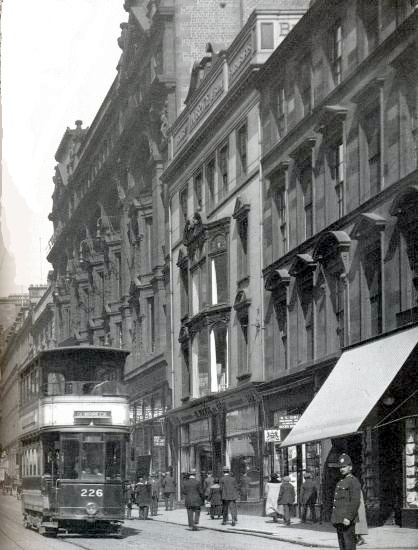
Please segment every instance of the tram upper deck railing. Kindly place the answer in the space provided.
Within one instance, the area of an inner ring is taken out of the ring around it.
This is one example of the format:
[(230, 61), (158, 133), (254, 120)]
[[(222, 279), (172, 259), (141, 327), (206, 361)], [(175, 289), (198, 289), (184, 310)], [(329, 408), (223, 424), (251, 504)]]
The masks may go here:
[(113, 381), (63, 381), (61, 382), (47, 383), (42, 386), (42, 396), (49, 396), (77, 395), (81, 396), (87, 395), (96, 396), (128, 396), (127, 386), (123, 382)]

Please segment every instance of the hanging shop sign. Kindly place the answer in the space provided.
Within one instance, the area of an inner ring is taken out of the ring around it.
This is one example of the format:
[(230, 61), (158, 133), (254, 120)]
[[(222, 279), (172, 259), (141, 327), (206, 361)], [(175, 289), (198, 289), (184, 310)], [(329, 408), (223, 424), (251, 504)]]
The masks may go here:
[(267, 443), (279, 443), (281, 440), (280, 434), (280, 430), (278, 429), (267, 429), (265, 430), (264, 431), (264, 441)]
[(282, 415), (278, 417), (278, 428), (281, 429), (291, 429), (295, 426), (298, 421), (300, 417), (300, 415)]

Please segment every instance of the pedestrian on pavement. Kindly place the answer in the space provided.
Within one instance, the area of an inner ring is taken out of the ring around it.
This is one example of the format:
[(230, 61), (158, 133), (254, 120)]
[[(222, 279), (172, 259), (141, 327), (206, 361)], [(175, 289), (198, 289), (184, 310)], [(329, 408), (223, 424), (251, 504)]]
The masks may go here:
[(284, 518), (285, 525), (290, 526), (291, 522), (290, 520), (291, 514), (291, 510), (295, 501), (295, 490), (291, 482), (289, 476), (284, 476), (282, 482), (280, 489), (277, 504), (283, 506), (283, 510)]
[(301, 486), (300, 493), (301, 517), (302, 523), (306, 523), (307, 513), (309, 507), (311, 520), (314, 524), (317, 521), (316, 516), (315, 505), (317, 501), (317, 489), (310, 472), (306, 472), (304, 476), (305, 479)]
[(333, 506), (331, 517), (331, 522), (336, 528), (340, 550), (356, 550), (355, 523), (357, 522), (360, 503), (361, 488), (360, 483), (356, 477), (352, 475), (352, 461), (348, 454), (344, 453), (339, 456), (338, 461), (342, 478), (337, 484), (335, 490)]
[(150, 512), (151, 516), (156, 516), (158, 512), (158, 501), (160, 493), (160, 483), (156, 475), (155, 474), (151, 474), (150, 479), (151, 491), (151, 495)]
[(134, 491), (134, 487), (129, 483), (126, 487), (126, 519), (132, 519), (132, 512), (133, 504), (135, 500)]
[(162, 487), (165, 504), (166, 511), (173, 511), (174, 507), (175, 482), (173, 477), (170, 472), (166, 472), (165, 476), (162, 481)]
[[(212, 472), (209, 471), (206, 476), (203, 483), (204, 485), (204, 496), (207, 502), (209, 502), (209, 498), (210, 490), (214, 482), (214, 478), (213, 477)], [(208, 515), (210, 512), (210, 508), (208, 508)]]
[(223, 467), (223, 475), (220, 481), (220, 486), (222, 502), (222, 506), (223, 518), (222, 525), (226, 525), (228, 518), (228, 511), (232, 512), (231, 513), (232, 521), (232, 527), (237, 523), (237, 510), (236, 501), (239, 497), (238, 488), (237, 482), (234, 476), (230, 475), (230, 469), (227, 467)]
[(270, 476), (270, 480), (266, 485), (266, 516), (273, 517), (273, 522), (277, 523), (278, 521), (279, 511), (277, 502), (281, 485), (278, 474), (273, 472)]
[(358, 511), (358, 520), (355, 525), (356, 544), (361, 545), (366, 544), (366, 542), (362, 535), (368, 535), (368, 527), (365, 507), (363, 493), (361, 490), (360, 495), (360, 503)]
[(139, 519), (143, 520), (147, 520), (148, 518), (149, 507), (151, 503), (151, 485), (146, 478), (140, 477), (138, 482), (135, 488), (136, 500), (139, 510)]
[(209, 491), (208, 499), (210, 503), (210, 515), (211, 519), (215, 519), (215, 514), (219, 520), (222, 514), (222, 504), (221, 491), (219, 482), (219, 478), (214, 478), (214, 482), (210, 488)]
[(204, 502), (204, 497), (200, 482), (196, 478), (196, 471), (194, 469), (190, 471), (188, 479), (184, 480), (182, 487), (182, 493), (185, 497), (185, 506), (187, 510), (188, 522), (189, 527), (194, 531), (198, 530), (197, 526), (199, 523), (201, 506)]

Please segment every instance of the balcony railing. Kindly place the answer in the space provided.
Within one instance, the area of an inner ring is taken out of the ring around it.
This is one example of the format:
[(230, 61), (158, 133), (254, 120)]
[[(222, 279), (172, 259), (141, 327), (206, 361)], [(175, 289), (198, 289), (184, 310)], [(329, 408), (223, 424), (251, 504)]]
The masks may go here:
[(123, 382), (111, 381), (64, 381), (62, 382), (57, 382), (44, 384), (42, 387), (43, 396), (53, 396), (76, 395), (81, 396), (85, 395), (108, 396), (128, 396), (127, 386)]

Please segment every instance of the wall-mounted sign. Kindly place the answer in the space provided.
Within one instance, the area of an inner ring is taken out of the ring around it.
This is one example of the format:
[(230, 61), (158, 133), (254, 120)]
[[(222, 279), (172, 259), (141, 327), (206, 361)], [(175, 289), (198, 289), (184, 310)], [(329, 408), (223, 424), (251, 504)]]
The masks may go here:
[(74, 411), (74, 418), (105, 418), (110, 419), (111, 417), (111, 411), (92, 411), (86, 410), (88, 411)]
[(154, 446), (161, 447), (165, 447), (165, 437), (163, 436), (154, 436), (153, 440), (154, 444)]
[(300, 417), (300, 415), (282, 415), (278, 417), (278, 428), (281, 429), (291, 429), (295, 426), (298, 421)]
[(280, 430), (278, 429), (267, 429), (265, 430), (264, 431), (264, 439), (266, 443), (277, 443), (281, 441), (280, 434)]

